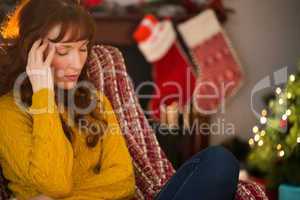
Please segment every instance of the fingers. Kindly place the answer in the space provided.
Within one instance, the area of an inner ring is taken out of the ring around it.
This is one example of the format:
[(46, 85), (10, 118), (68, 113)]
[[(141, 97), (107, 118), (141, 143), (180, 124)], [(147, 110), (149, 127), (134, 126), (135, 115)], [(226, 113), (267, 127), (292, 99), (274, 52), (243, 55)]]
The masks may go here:
[[(46, 40), (38, 39), (39, 40), (35, 41), (28, 55), (28, 62), (29, 66), (34, 67), (39, 67), (43, 65), (44, 63), (44, 53), (46, 49), (50, 44), (50, 42)], [(53, 48), (50, 48), (50, 51), (45, 62), (45, 63), (49, 64), (46, 66), (50, 66), (51, 62), (53, 58), (54, 54)]]
[(47, 57), (45, 61), (45, 64), (48, 66), (50, 66), (54, 56), (55, 52), (55, 48), (54, 44), (49, 43), (51, 44), (49, 44), (50, 49)]
[(48, 46), (49, 44), (49, 42), (47, 41), (43, 41), (42, 45), (41, 45), (37, 48), (35, 52), (36, 62), (41, 63), (45, 62), (44, 61), (43, 57), (44, 53), (44, 52)]
[(37, 51), (36, 51), (39, 56), (40, 59), (41, 57), (43, 62), (43, 54), (46, 49), (49, 45), (49, 42), (47, 41), (43, 41), (42, 45), (38, 47)]
[(26, 72), (28, 76), (32, 86), (33, 92), (35, 92), (41, 89), (42, 88), (48, 88), (52, 90), (54, 86), (52, 72), (51, 73), (50, 63), (53, 59), (54, 51), (52, 47), (47, 58), (47, 62), (44, 62), (44, 53), (46, 49), (49, 44), (50, 43), (46, 41), (41, 44), (41, 39), (39, 39), (33, 44), (29, 54), (28, 56), (29, 56), (28, 62), (26, 68)]
[(39, 39), (35, 41), (32, 46), (28, 54), (28, 64), (31, 64), (28, 66), (32, 66), (32, 64), (36, 59), (36, 53), (35, 55), (36, 50), (40, 45), (42, 41), (43, 40)]
[(35, 52), (35, 51), (40, 45), (42, 41), (41, 37), (40, 39), (36, 40), (33, 44), (29, 53)]

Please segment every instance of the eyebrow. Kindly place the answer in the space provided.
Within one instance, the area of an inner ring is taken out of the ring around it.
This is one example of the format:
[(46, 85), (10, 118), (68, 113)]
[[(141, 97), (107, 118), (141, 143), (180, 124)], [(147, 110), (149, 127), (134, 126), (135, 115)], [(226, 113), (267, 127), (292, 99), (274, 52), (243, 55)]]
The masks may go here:
[[(69, 48), (73, 48), (72, 47), (71, 45), (65, 45), (61, 44), (63, 45), (59, 45), (59, 47)], [(83, 43), (80, 47), (81, 47), (89, 43), (89, 41), (87, 41)]]

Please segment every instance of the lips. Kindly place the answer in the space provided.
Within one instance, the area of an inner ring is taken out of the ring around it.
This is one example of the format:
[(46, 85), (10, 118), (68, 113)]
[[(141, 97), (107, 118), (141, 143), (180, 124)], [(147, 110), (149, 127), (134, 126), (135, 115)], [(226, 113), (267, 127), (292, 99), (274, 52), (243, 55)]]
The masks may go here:
[(72, 81), (76, 81), (78, 79), (79, 75), (75, 74), (77, 75), (66, 75), (64, 76), (67, 80)]

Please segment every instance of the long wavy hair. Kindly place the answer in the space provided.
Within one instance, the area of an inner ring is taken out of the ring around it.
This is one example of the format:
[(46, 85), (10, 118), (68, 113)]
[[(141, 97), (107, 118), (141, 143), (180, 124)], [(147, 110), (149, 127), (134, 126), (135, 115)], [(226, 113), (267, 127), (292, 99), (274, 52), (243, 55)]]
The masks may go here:
[[(1, 27), (1, 35), (4, 40), (0, 47), (0, 96), (1, 96), (12, 90), (15, 82), (19, 75), (25, 72), (27, 63), (28, 54), (32, 45), (38, 38), (45, 37), (49, 30), (60, 23), (62, 28), (59, 35), (53, 42), (57, 42), (62, 41), (67, 31), (71, 30), (71, 35), (65, 42), (72, 42), (86, 39), (89, 41), (88, 48), (88, 55), (89, 57), (95, 37), (95, 22), (88, 12), (78, 3), (78, 0), (24, 0), (16, 6), (15, 10), (8, 15)], [(90, 126), (96, 121), (100, 127), (96, 135), (94, 129), (89, 128), (84, 130), (89, 130), (86, 134), (86, 144), (90, 147), (94, 147), (103, 134), (107, 126), (105, 119), (99, 115), (75, 113), (74, 120), (79, 127), (80, 119), (89, 119), (87, 125)], [(84, 108), (91, 103), (93, 94), (88, 88), (76, 88), (74, 99), (75, 105), (80, 108)], [(24, 104), (31, 105), (32, 94), (33, 94), (31, 83), (27, 77), (21, 86), (21, 99)], [(60, 114), (63, 130), (68, 139), (72, 141), (74, 134), (70, 126), (64, 121), (61, 112)], [(87, 80), (87, 63), (83, 68), (78, 81)], [(63, 104), (70, 110), (71, 105), (68, 105), (67, 95), (63, 99)], [(56, 97), (59, 89), (55, 87)], [(67, 90), (63, 93), (68, 94)]]

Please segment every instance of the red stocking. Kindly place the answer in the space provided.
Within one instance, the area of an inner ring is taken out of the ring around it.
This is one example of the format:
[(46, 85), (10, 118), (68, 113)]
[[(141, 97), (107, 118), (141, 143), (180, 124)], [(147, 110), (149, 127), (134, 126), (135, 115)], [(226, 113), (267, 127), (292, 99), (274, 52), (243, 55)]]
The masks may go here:
[(215, 113), (220, 106), (220, 105), (224, 105), (226, 97), (232, 96), (237, 90), (241, 83), (243, 75), (241, 69), (240, 64), (232, 47), (229, 41), (217, 19), (213, 11), (212, 10), (208, 10), (195, 17), (179, 25), (179, 31), (182, 35), (184, 40), (189, 48), (194, 61), (199, 68), (199, 73), (196, 86), (193, 97), (193, 101), (197, 110), (202, 113), (209, 114)]
[(190, 62), (185, 54), (176, 38), (176, 33), (170, 21), (166, 20), (159, 22), (152, 16), (146, 16), (141, 23), (134, 34), (136, 40), (139, 48), (145, 57), (147, 61), (153, 65), (153, 80), (155, 84), (153, 97), (149, 103), (150, 110), (152, 111), (151, 115), (155, 118), (158, 119), (160, 115), (160, 108), (164, 105), (170, 105), (173, 101), (178, 101), (179, 108), (183, 109), (183, 106), (190, 101), (195, 85), (195, 79)]

